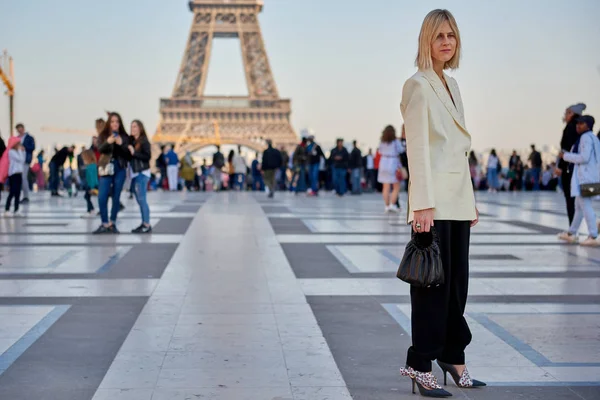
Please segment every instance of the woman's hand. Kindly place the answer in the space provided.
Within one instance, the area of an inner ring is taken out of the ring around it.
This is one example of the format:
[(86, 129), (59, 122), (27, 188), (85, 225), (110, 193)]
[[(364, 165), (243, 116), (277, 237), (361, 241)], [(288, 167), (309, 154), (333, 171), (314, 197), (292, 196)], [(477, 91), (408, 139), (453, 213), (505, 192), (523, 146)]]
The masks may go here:
[(115, 143), (115, 137), (111, 135), (107, 138), (107, 143), (111, 144)]
[(476, 209), (476, 219), (472, 221), (471, 222), (470, 226), (473, 227), (477, 225), (479, 221), (479, 212), (477, 208)]
[(435, 211), (434, 207), (429, 209), (426, 209), (414, 211), (414, 216), (412, 224), (413, 230), (418, 233), (430, 232), (432, 226), (434, 226), (434, 219)]
[(131, 154), (133, 155), (135, 152), (135, 150), (133, 146), (131, 145), (129, 145), (128, 148)]
[(119, 134), (115, 139), (116, 144), (120, 146), (120, 144), (121, 146), (123, 142), (121, 137)]

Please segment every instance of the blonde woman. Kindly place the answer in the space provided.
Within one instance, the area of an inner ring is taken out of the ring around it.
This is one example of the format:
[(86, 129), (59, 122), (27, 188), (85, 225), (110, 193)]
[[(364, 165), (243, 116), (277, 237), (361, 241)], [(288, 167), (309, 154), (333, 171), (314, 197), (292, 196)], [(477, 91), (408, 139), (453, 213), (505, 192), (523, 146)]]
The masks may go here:
[(478, 217), (471, 180), (468, 159), (472, 139), (466, 128), (461, 97), (456, 81), (444, 73), (444, 69), (458, 69), (461, 47), (459, 30), (452, 14), (446, 10), (434, 10), (425, 17), (421, 29), (416, 63), (419, 70), (404, 84), (401, 107), (405, 125), (410, 175), (408, 209), (408, 221), (416, 233), (421, 234), (436, 229), (445, 276), (445, 284), (434, 288), (411, 287), (412, 325), (412, 345), (408, 350), (406, 367), (401, 369), (401, 374), (410, 377), (423, 397), (447, 397), (452, 395), (440, 386), (432, 372), (432, 360), (436, 360), (444, 373), (444, 383), (448, 372), (460, 388), (485, 387), (485, 383), (470, 378), (465, 363), (465, 349), (472, 337), (464, 313), (467, 297), (470, 229), (478, 223)]

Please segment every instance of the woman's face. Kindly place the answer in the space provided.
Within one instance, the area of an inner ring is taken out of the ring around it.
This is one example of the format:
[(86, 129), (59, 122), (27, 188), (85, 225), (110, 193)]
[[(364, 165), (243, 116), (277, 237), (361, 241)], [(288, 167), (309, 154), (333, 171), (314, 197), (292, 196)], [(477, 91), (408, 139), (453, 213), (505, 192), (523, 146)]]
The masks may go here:
[(110, 125), (112, 133), (113, 132), (119, 132), (120, 122), (118, 117), (113, 115), (110, 120)]
[(140, 134), (140, 130), (139, 125), (135, 122), (134, 121), (131, 125), (131, 134), (136, 138), (138, 138)]
[(564, 118), (563, 119), (565, 123), (566, 123), (570, 122), (574, 115), (575, 115), (570, 109), (566, 109), (565, 112)]
[(448, 21), (444, 21), (440, 28), (438, 35), (431, 44), (431, 55), (433, 60), (436, 61), (445, 63), (451, 60), (455, 56), (457, 44), (457, 39), (455, 34), (451, 28)]

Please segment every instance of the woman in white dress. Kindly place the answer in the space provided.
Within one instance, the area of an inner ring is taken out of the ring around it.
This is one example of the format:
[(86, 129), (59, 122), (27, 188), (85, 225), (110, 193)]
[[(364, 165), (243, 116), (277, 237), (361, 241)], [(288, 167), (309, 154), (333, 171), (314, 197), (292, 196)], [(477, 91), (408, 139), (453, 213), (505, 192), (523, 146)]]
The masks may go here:
[(385, 212), (397, 212), (400, 210), (396, 204), (398, 199), (400, 188), (400, 181), (398, 178), (397, 173), (402, 167), (399, 156), (404, 150), (403, 146), (400, 141), (396, 138), (396, 132), (393, 126), (389, 125), (383, 131), (380, 144), (378, 150), (381, 157), (379, 165), (378, 176), (378, 182), (383, 185), (382, 193), (385, 206)]

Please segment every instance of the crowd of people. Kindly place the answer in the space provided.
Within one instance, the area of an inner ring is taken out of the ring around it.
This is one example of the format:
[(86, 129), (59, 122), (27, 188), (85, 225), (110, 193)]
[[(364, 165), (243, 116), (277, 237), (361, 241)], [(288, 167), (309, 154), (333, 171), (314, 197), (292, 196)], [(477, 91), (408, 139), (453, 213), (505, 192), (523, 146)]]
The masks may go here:
[[(76, 155), (75, 145), (58, 148), (47, 163), (43, 149), (34, 156), (36, 147), (35, 138), (26, 131), (23, 123), (16, 126), (17, 135), (9, 138), (7, 147), (0, 138), (0, 152), (7, 150), (0, 162), (0, 180), (10, 188), (3, 216), (21, 217), (20, 205), (28, 203), (30, 191), (35, 183), (38, 190), (48, 189), (52, 196), (75, 196), (83, 192), (87, 210), (83, 217), (92, 218), (100, 216), (101, 224), (95, 233), (117, 233), (116, 223), (118, 212), (125, 207), (119, 199), (124, 188), (138, 200), (142, 221), (135, 233), (151, 233), (150, 213), (146, 198), (148, 190), (176, 191), (180, 190), (197, 191), (247, 190), (267, 192), (269, 197), (273, 197), (276, 191), (288, 191), (309, 196), (318, 196), (321, 191), (330, 191), (341, 197), (348, 193), (358, 195), (364, 192), (381, 191), (386, 212), (397, 213), (400, 209), (399, 195), (402, 189), (408, 190), (409, 174), (404, 127), (399, 138), (393, 126), (387, 126), (382, 133), (378, 148), (364, 153), (353, 140), (350, 150), (345, 146), (344, 139), (339, 138), (327, 155), (311, 134), (304, 137), (294, 149), (276, 148), (268, 141), (268, 148), (261, 154), (257, 152), (249, 164), (240, 146), (225, 157), (218, 145), (210, 164), (205, 157), (199, 165), (188, 151), (180, 159), (172, 145), (163, 145), (152, 169), (150, 163), (152, 157), (150, 144), (142, 122), (138, 120), (132, 121), (128, 135), (118, 114), (110, 112), (108, 121), (96, 119), (97, 134), (89, 147), (85, 147)], [(528, 190), (533, 191), (562, 189), (566, 198), (569, 221), (572, 222), (575, 214), (575, 200), (571, 197), (570, 178), (573, 173), (572, 164), (559, 157), (544, 166), (541, 154), (532, 143), (526, 163), (515, 150), (504, 165), (494, 148), (483, 164), (471, 150), (468, 161), (472, 184), (475, 190), (487, 190), (491, 192)], [(576, 122), (585, 108), (585, 104), (577, 104), (568, 108), (565, 115), (566, 127), (560, 144), (567, 155), (577, 141)], [(108, 201), (111, 197), (114, 201), (109, 214)], [(91, 200), (97, 196), (98, 211)]]
[[(4, 183), (8, 186), (9, 192), (3, 217), (23, 217), (19, 205), (29, 203), (29, 193), (35, 183), (38, 190), (43, 190), (47, 187), (52, 197), (62, 197), (61, 190), (71, 196), (76, 196), (81, 191), (88, 211), (81, 217), (90, 218), (100, 217), (101, 224), (94, 234), (119, 233), (116, 225), (118, 214), (124, 207), (120, 200), (126, 178), (130, 180), (130, 195), (136, 198), (142, 219), (140, 226), (132, 230), (132, 233), (150, 233), (152, 229), (150, 223), (150, 212), (146, 197), (150, 176), (151, 146), (142, 122), (138, 120), (132, 121), (129, 135), (126, 131), (120, 115), (113, 112), (108, 114), (108, 120), (100, 119), (96, 120), (97, 136), (93, 137), (91, 147), (81, 149), (80, 153), (75, 157), (75, 146), (67, 146), (56, 150), (48, 163), (49, 176), (47, 180), (44, 167), (46, 162), (44, 151), (40, 150), (33, 164), (33, 155), (36, 147), (34, 137), (27, 132), (23, 123), (16, 126), (17, 135), (8, 138), (8, 147), (0, 137), (0, 196), (4, 189)], [(91, 198), (97, 196), (98, 212)], [(108, 204), (110, 198), (112, 203), (109, 215)]]

